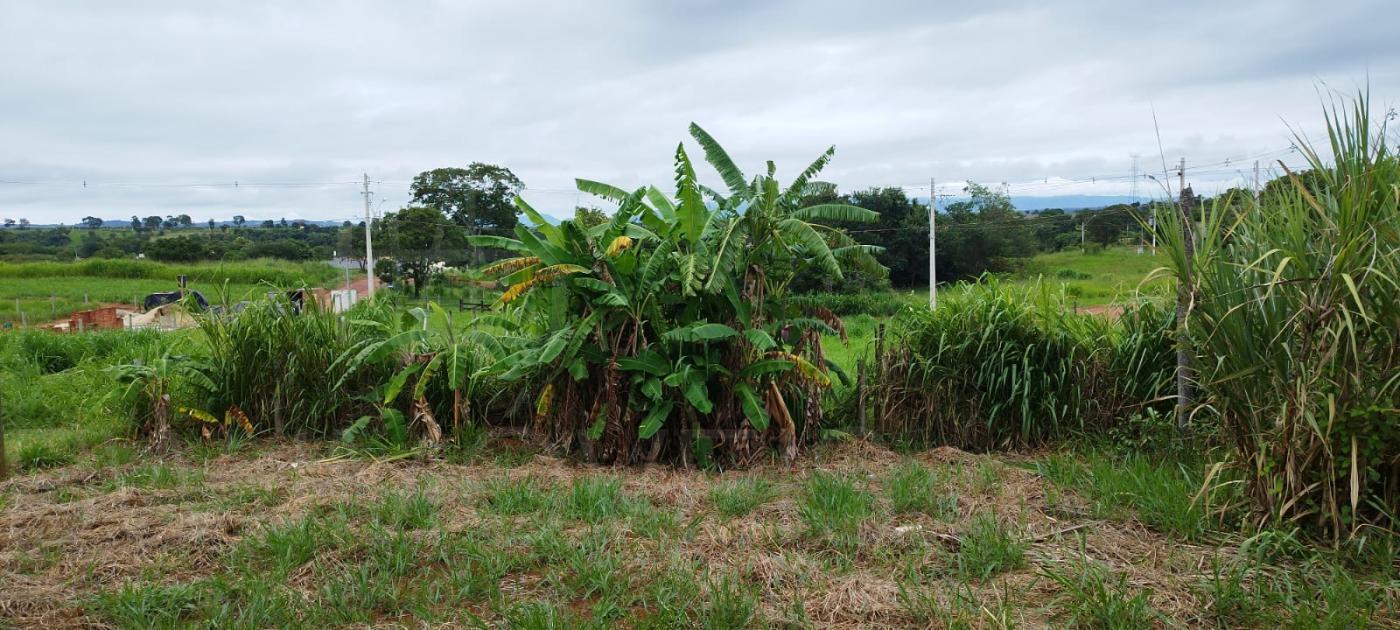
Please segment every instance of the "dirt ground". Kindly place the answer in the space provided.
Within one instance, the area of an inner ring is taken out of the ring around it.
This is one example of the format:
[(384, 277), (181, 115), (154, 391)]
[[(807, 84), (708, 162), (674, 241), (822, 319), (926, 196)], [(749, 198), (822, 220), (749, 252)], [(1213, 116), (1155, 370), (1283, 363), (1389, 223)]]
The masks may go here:
[[(1022, 627), (1057, 626), (1054, 599), (1059, 591), (1043, 570), (1089, 559), (1126, 578), (1129, 588), (1149, 593), (1151, 605), (1172, 622), (1197, 626), (1204, 612), (1196, 584), (1209, 574), (1217, 548), (1191, 545), (1151, 532), (1133, 520), (1106, 522), (1090, 519), (1080, 500), (1009, 460), (943, 448), (910, 456), (943, 475), (958, 499), (956, 517), (943, 521), (922, 514), (898, 515), (883, 509), (859, 527), (859, 550), (834, 564), (830, 550), (802, 535), (799, 484), (815, 470), (837, 472), (866, 482), (877, 497), (888, 474), (907, 457), (864, 442), (849, 442), (813, 448), (792, 467), (775, 465), (718, 474), (659, 467), (622, 469), (591, 467), (539, 454), (512, 468), (489, 461), (471, 465), (413, 461), (382, 462), (329, 457), (326, 446), (308, 443), (264, 443), (249, 452), (196, 461), (184, 453), (167, 459), (172, 470), (189, 478), (165, 487), (137, 487), (112, 483), (149, 459), (109, 468), (78, 465), (11, 479), (0, 490), (0, 600), (0, 626), (63, 627), (103, 625), (83, 604), (95, 594), (138, 581), (181, 582), (214, 575), (240, 540), (265, 525), (301, 516), (329, 503), (365, 501), (386, 491), (425, 488), (441, 503), (445, 528), (467, 530), (489, 521), (475, 494), (485, 480), (529, 478), (565, 487), (580, 475), (611, 475), (622, 479), (624, 491), (680, 513), (680, 521), (694, 523), (690, 533), (654, 547), (640, 544), (634, 562), (647, 563), (674, 552), (738, 574), (762, 594), (758, 605), (765, 619), (785, 626), (794, 599), (801, 599), (807, 624), (822, 627), (906, 627), (917, 622), (902, 599), (897, 564), (936, 564), (956, 552), (974, 514), (992, 513), (1031, 540), (1025, 567), (981, 581), (944, 576), (934, 598), (947, 602), (960, 590), (973, 594), (984, 617), (972, 623), (995, 628), (1008, 613)], [(777, 498), (742, 517), (728, 519), (716, 514), (709, 497), (711, 487), (735, 476), (767, 477), (781, 490)], [(501, 591), (525, 599), (533, 593), (528, 574), (504, 577)], [(385, 621), (389, 625), (421, 625), (402, 619)]]

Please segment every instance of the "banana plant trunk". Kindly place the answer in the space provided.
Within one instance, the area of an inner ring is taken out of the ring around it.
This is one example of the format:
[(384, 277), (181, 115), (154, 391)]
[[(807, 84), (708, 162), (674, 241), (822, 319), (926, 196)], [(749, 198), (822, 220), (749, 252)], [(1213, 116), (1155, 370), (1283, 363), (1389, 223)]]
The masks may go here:
[(784, 463), (789, 464), (795, 460), (797, 453), (796, 427), (787, 406), (775, 382), (770, 380), (768, 384), (768, 411), (777, 426), (780, 454)]

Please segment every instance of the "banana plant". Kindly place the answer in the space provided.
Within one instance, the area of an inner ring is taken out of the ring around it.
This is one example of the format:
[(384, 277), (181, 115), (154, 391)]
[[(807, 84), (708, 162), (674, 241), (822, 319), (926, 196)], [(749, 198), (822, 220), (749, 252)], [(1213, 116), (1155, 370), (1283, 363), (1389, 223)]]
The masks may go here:
[(171, 427), (172, 411), (172, 390), (177, 382), (186, 382), (197, 388), (212, 390), (215, 385), (200, 368), (196, 360), (182, 356), (164, 354), (148, 362), (138, 361), (109, 368), (109, 373), (124, 387), (117, 391), (117, 395), (134, 408), (134, 416), (140, 419), (141, 425), (137, 431), (146, 438), (149, 448), (155, 452), (167, 452), (173, 436)]
[(835, 331), (818, 319), (778, 314), (763, 297), (770, 289), (782, 290), (787, 280), (765, 281), (765, 268), (776, 265), (840, 274), (842, 261), (868, 257), (869, 249), (845, 249), (849, 236), (815, 221), (873, 219), (874, 213), (841, 203), (799, 208), (802, 190), (830, 157), (830, 151), (782, 194), (770, 167), (768, 175), (747, 183), (709, 136), (694, 126), (693, 133), (732, 190), (727, 198), (702, 185), (683, 144), (674, 152), (675, 192), (670, 196), (651, 186), (628, 191), (596, 181), (577, 180), (578, 189), (618, 204), (609, 222), (587, 228), (568, 220), (553, 226), (521, 198), (515, 202), (534, 228), (517, 225), (513, 237), (472, 236), (474, 244), (509, 250), (517, 255), (484, 268), (483, 275), (500, 278), (503, 290), (496, 306), (521, 320), (562, 315), (544, 334), (500, 360), (495, 371), (504, 380), (536, 378), (543, 384), (535, 401), (535, 431), (559, 446), (585, 449), (594, 459), (632, 461), (656, 459), (663, 451), (686, 460), (688, 448), (700, 453), (702, 443), (719, 447), (739, 461), (752, 457), (765, 438), (777, 442), (785, 459), (796, 455), (798, 434), (788, 400), (802, 403), (805, 410), (819, 409), (819, 389), (831, 383), (820, 356), (819, 333)]
[(373, 320), (355, 320), (353, 324), (377, 330), (379, 334), (366, 339), (347, 350), (336, 363), (342, 372), (341, 384), (362, 368), (392, 358), (398, 366), (394, 374), (385, 384), (374, 403), (389, 410), (408, 389), (410, 424), (420, 425), (424, 433), (424, 443), (430, 447), (437, 446), (443, 438), (442, 430), (427, 399), (427, 388), (437, 379), (445, 378), (452, 397), (453, 436), (461, 434), (462, 420), (471, 413), (463, 401), (472, 399), (483, 354), (490, 355), (493, 348), (501, 348), (501, 342), (476, 330), (463, 338), (455, 331), (451, 316), (436, 303), (430, 303), (427, 310), (415, 307), (404, 312), (397, 322), (389, 323)]

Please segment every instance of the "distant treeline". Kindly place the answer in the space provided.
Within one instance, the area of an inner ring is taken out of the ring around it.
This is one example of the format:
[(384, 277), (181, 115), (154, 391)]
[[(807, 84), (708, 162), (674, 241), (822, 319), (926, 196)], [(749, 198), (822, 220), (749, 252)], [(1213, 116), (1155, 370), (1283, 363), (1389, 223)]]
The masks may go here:
[[(966, 190), (967, 198), (940, 206), (936, 222), (936, 262), (938, 282), (973, 279), (985, 273), (1014, 272), (1024, 261), (1039, 253), (1082, 247), (1096, 249), (1116, 244), (1136, 243), (1148, 235), (1142, 224), (1156, 202), (1113, 205), (1095, 209), (1046, 209), (1028, 213), (1015, 209), (1010, 198), (998, 189), (971, 183)], [(838, 194), (832, 186), (808, 196), (804, 203), (848, 203), (880, 213), (877, 223), (841, 225), (860, 243), (884, 248), (875, 258), (890, 271), (887, 279), (873, 278), (853, 271), (840, 281), (797, 278), (798, 290), (847, 292), (875, 286), (914, 287), (927, 285), (929, 244), (928, 205), (910, 198), (899, 187), (873, 188), (848, 194)], [(1200, 207), (1216, 202), (1242, 207), (1255, 193), (1244, 189), (1231, 189), (1212, 199), (1203, 200)], [(1280, 194), (1289, 187), (1284, 178), (1277, 178), (1263, 188), (1261, 195)], [(1313, 176), (1307, 171), (1300, 176), (1311, 186)]]
[(205, 260), (239, 260), (266, 258), (299, 261), (329, 259), (343, 240), (346, 248), (352, 245), (348, 234), (354, 226), (348, 222), (344, 227), (326, 227), (311, 223), (284, 221), (258, 227), (242, 227), (223, 225), (209, 228), (181, 227), (130, 228), (58, 227), (51, 228), (17, 227), (0, 230), (0, 260), (65, 261), (94, 258), (107, 259), (135, 258), (139, 255), (161, 262), (195, 262)]

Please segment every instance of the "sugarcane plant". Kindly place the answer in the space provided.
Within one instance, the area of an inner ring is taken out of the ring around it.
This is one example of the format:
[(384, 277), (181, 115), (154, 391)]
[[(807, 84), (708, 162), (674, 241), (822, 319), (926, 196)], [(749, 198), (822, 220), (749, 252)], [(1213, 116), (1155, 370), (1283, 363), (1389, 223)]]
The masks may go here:
[(800, 441), (821, 427), (821, 393), (837, 370), (822, 354), (820, 335), (842, 333), (841, 320), (822, 308), (801, 312), (785, 308), (782, 293), (798, 273), (842, 274), (843, 264), (881, 273), (871, 247), (858, 245), (845, 232), (822, 222), (875, 220), (875, 212), (844, 204), (803, 205), (802, 201), (819, 183), (812, 180), (835, 154), (830, 148), (788, 186), (780, 186), (770, 161), (765, 174), (747, 180), (720, 145), (697, 125), (690, 131), (729, 189), (726, 194), (702, 185), (683, 143), (675, 152), (675, 195), (650, 186), (630, 191), (595, 181), (578, 180), (578, 189), (617, 204), (610, 220), (590, 228), (569, 220), (553, 226), (522, 198), (515, 201), (534, 229), (517, 225), (514, 237), (473, 236), (474, 243), (518, 253), (483, 270), (488, 277), (499, 277), (504, 288), (495, 306), (521, 319), (550, 322), (537, 340), (505, 356), (494, 368), (502, 380), (532, 379), (539, 384), (531, 430), (551, 445), (606, 462), (652, 461), (664, 457), (685, 463), (747, 464), (773, 442), (785, 460), (795, 458)]
[[(1337, 542), (1362, 538), (1372, 528), (1395, 530), (1400, 519), (1400, 436), (1395, 419), (1400, 415), (1400, 237), (1400, 155), (1389, 142), (1386, 121), (1372, 119), (1364, 92), (1351, 103), (1333, 104), (1326, 112), (1328, 146), (1324, 150), (1296, 138), (1309, 170), (1299, 174), (1281, 163), (1285, 185), (1234, 210), (1228, 202), (1208, 208), (1193, 231), (1184, 230), (1180, 215), (1162, 212), (1157, 219), (1170, 256), (1169, 274), (1190, 281), (1192, 300), (1186, 325), (1204, 399), (1196, 413), (1216, 415), (1236, 455), (1246, 491), (1260, 524), (1302, 525)], [(1185, 234), (1195, 233), (1195, 259), (1187, 263)]]

